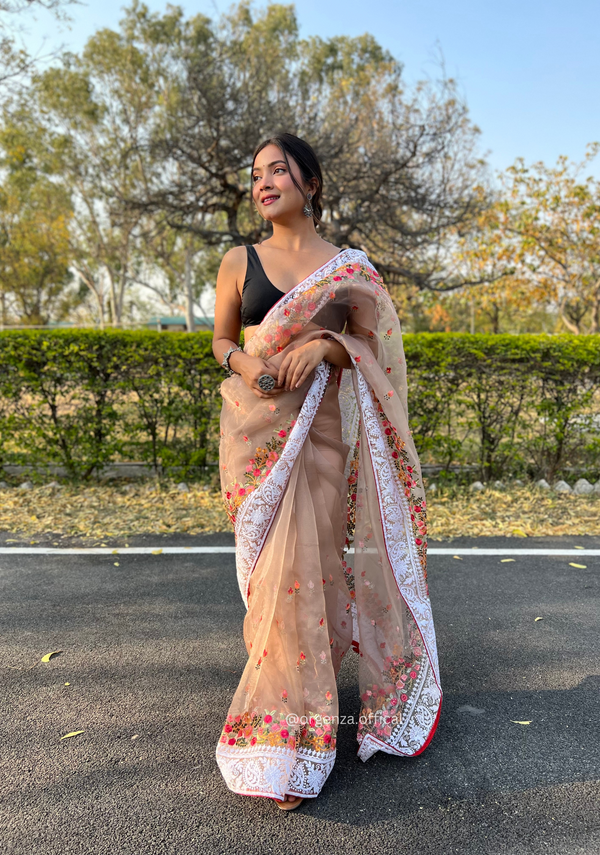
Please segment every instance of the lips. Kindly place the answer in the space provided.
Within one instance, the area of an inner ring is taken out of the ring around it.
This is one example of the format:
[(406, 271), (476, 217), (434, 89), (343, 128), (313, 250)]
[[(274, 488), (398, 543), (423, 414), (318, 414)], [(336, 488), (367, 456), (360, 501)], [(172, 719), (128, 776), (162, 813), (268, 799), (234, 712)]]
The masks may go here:
[(280, 197), (271, 195), (264, 198), (263, 197), (262, 203), (263, 205), (267, 205), (272, 203), (278, 199)]

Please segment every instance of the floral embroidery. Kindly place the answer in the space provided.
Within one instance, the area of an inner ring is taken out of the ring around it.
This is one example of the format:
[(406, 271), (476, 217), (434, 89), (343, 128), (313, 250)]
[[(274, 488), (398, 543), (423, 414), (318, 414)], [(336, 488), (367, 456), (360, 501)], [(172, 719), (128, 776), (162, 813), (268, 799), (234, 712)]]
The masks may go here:
[[(310, 712), (306, 714), (307, 721), (301, 725), (289, 725), (287, 719), (289, 713), (265, 710), (262, 716), (257, 712), (247, 711), (240, 715), (228, 715), (220, 737), (221, 743), (242, 748), (259, 744), (295, 748), (301, 745), (317, 751), (330, 751), (336, 748), (335, 732), (331, 723), (323, 720), (320, 715)], [(332, 703), (332, 693), (328, 691), (325, 695), (327, 705)], [(287, 702), (287, 691), (283, 690), (284, 701)]]
[(286, 715), (282, 711), (278, 717), (275, 710), (266, 711), (262, 717), (256, 712), (252, 713), (248, 711), (234, 717), (230, 713), (223, 728), (219, 742), (241, 748), (258, 744), (267, 744), (273, 746), (286, 746), (292, 748), (296, 746), (298, 728), (289, 726), (286, 719)]
[(405, 657), (393, 653), (385, 658), (386, 669), (381, 672), (381, 683), (371, 683), (361, 697), (361, 717), (366, 717), (367, 723), (360, 721), (358, 726), (359, 738), (365, 735), (360, 732), (366, 727), (382, 738), (389, 737), (394, 727), (402, 718), (402, 707), (409, 699), (414, 685), (418, 678), (423, 654), (423, 641), (417, 626), (413, 624), (410, 630), (411, 655)]
[(307, 320), (311, 318), (322, 308), (324, 299), (335, 300), (337, 295), (335, 290), (329, 291), (328, 286), (348, 278), (354, 278), (357, 273), (367, 281), (372, 281), (376, 275), (369, 266), (356, 262), (351, 265), (345, 264), (320, 280), (314, 285), (308, 288), (303, 293), (291, 298), (282, 311), (285, 318), (285, 327), (278, 323), (273, 319), (263, 337), (268, 347), (261, 351), (261, 356), (265, 358), (282, 351), (289, 342), (291, 336), (302, 330)]
[(399, 437), (395, 428), (387, 419), (381, 404), (374, 394), (372, 394), (377, 412), (381, 420), (384, 433), (403, 490), (408, 502), (414, 539), (427, 587), (427, 569), (426, 564), (427, 536), (427, 507), (425, 498), (421, 499), (415, 494), (415, 488), (420, 487), (415, 478), (413, 467), (410, 465), (405, 442)]
[[(351, 599), (355, 599), (355, 585), (354, 576), (346, 561), (342, 559), (342, 565), (345, 578), (348, 589), (349, 590)], [(349, 614), (351, 607), (350, 602), (346, 606), (346, 613)]]
[(327, 722), (321, 722), (320, 717), (309, 715), (307, 723), (303, 725), (300, 734), (300, 744), (316, 751), (330, 751), (336, 748), (336, 737), (331, 723)]
[[(281, 425), (275, 430), (273, 438), (267, 442), (265, 448), (258, 447), (255, 452), (254, 457), (250, 458), (246, 467), (245, 483), (241, 484), (237, 482), (227, 485), (223, 498), (225, 509), (231, 522), (235, 524), (237, 511), (247, 496), (252, 492), (270, 475), (272, 467), (278, 459), (289, 437), (290, 432), (296, 422), (296, 418), (293, 414), (286, 426)], [(244, 440), (249, 441), (245, 435)]]
[[(360, 439), (358, 439), (355, 446), (353, 456), (351, 461), (348, 479), (347, 518), (347, 522), (346, 527), (347, 531), (345, 544), (348, 548), (354, 540), (354, 536), (356, 520), (356, 502), (357, 500), (356, 487), (358, 479), (359, 465)], [(360, 435), (360, 424), (359, 426), (359, 437)]]

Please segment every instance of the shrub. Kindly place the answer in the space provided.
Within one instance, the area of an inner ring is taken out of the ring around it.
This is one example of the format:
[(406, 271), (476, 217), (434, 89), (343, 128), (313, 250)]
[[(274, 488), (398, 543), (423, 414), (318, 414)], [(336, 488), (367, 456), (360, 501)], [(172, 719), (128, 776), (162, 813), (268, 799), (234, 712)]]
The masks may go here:
[[(141, 460), (162, 471), (179, 466), (187, 477), (217, 460), (222, 371), (212, 353), (212, 333), (160, 333), (156, 331), (68, 331), (8, 331), (0, 333), (0, 460), (25, 463), (40, 467), (61, 463), (72, 478), (88, 478), (108, 464), (120, 460)], [(422, 461), (448, 467), (454, 464), (475, 464), (482, 481), (517, 473), (552, 480), (572, 468), (596, 478), (600, 473), (600, 336), (421, 334), (404, 335), (408, 375), (410, 424)]]

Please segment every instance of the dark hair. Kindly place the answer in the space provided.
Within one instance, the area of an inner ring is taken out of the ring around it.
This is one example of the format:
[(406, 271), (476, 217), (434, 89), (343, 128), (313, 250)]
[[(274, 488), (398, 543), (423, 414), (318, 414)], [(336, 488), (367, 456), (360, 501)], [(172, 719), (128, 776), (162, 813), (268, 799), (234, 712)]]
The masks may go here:
[(305, 141), (290, 133), (279, 133), (265, 140), (255, 149), (253, 156), (251, 178), (255, 160), (260, 151), (270, 144), (276, 145), (281, 150), (289, 170), (292, 180), (304, 196), (304, 190), (298, 183), (292, 172), (288, 158), (289, 154), (298, 165), (303, 180), (308, 183), (311, 178), (317, 178), (318, 186), (310, 202), (313, 209), (313, 221), (316, 227), (320, 225), (323, 208), (321, 199), (323, 182), (321, 168), (317, 157), (312, 147)]

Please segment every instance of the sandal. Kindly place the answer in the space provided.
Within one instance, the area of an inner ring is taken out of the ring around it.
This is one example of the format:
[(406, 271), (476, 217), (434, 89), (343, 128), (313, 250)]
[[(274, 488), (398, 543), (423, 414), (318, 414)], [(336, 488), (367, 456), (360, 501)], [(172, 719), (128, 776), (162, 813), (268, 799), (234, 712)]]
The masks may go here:
[(294, 801), (289, 801), (290, 796), (286, 794), (286, 800), (282, 801), (275, 799), (277, 806), (281, 809), (286, 811), (295, 809), (304, 801), (303, 797), (294, 796)]

